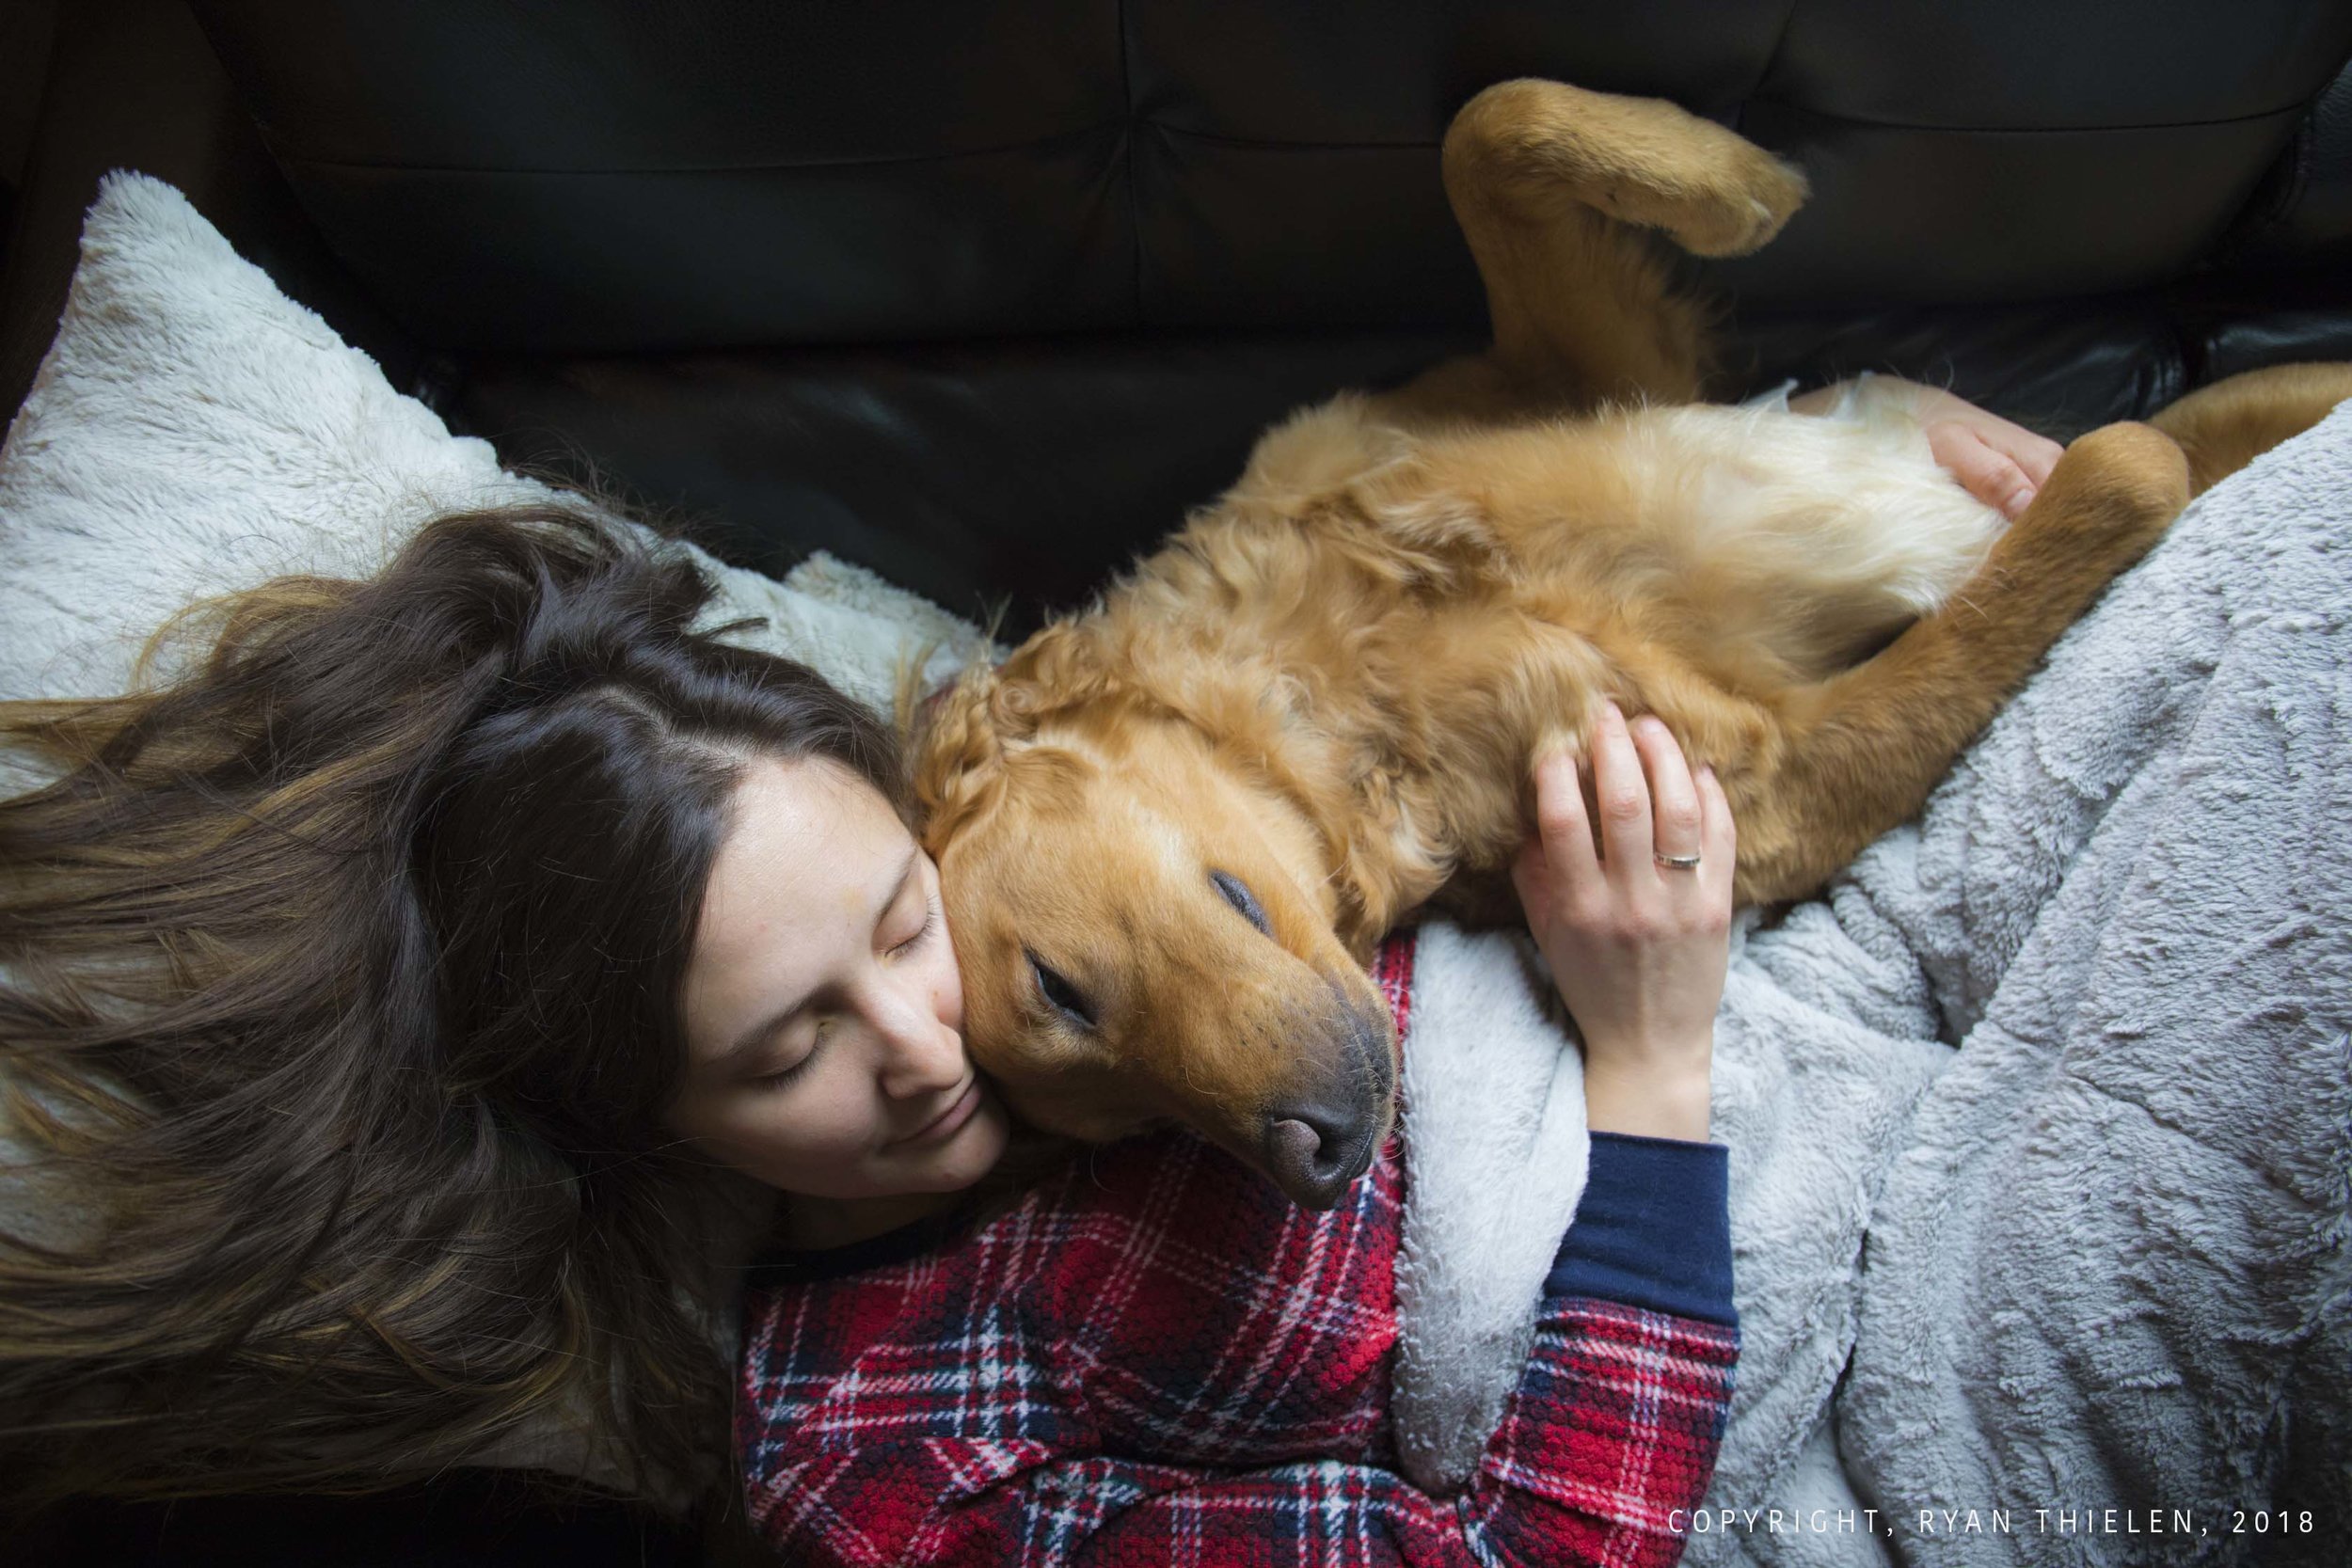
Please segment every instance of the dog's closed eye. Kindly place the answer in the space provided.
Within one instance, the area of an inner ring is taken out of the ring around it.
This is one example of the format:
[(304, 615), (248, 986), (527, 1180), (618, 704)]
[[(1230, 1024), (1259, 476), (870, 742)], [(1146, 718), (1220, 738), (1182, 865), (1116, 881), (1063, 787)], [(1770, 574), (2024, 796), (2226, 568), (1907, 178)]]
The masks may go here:
[(1093, 1010), (1076, 988), (1035, 955), (1025, 951), (1041, 993), (1046, 1002), (1076, 1027), (1090, 1032), (1097, 1026)]
[(1211, 879), (1229, 903), (1262, 933), (1271, 936), (1270, 923), (1249, 889), (1239, 879), (1221, 871), (1211, 872)]

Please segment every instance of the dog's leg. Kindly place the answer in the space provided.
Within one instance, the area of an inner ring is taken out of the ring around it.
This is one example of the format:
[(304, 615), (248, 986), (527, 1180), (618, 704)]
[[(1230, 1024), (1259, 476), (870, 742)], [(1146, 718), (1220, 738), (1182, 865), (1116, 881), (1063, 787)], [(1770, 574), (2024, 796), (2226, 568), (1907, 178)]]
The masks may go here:
[(1547, 81), (1519, 79), (1485, 88), (1455, 116), (1442, 147), (1445, 188), (1485, 282), (1495, 341), (1489, 353), (1442, 366), (1382, 402), (1381, 415), (1410, 424), (1425, 419), (1508, 417), (1529, 411), (1588, 408), (1604, 402), (1691, 402), (1699, 396), (1705, 366), (1705, 311), (1675, 292), (1647, 230), (1661, 230), (1686, 250), (1704, 257), (1745, 254), (1771, 240), (1807, 195), (1804, 176), (1740, 136), (1664, 101), (1597, 93)]
[(2118, 424), (2083, 436), (2067, 452), (2028, 510), (1998, 539), (1986, 562), (1939, 610), (1919, 620), (1867, 662), (1772, 701), (1781, 721), (1762, 758), (1693, 757), (1715, 763), (1729, 793), (1740, 835), (1738, 888), (1741, 902), (1771, 902), (1809, 895), (1877, 836), (1915, 816), (1962, 749), (1974, 738), (2066, 627), (2161, 535), (2189, 497), (2186, 463), (2171, 440), (2146, 425)]
[(2193, 494), (2199, 494), (2273, 447), (2314, 425), (2340, 403), (2352, 397), (2352, 363), (2304, 363), (2279, 366), (2232, 376), (2191, 393), (2164, 409), (2149, 421), (2179, 442), (2189, 460)]

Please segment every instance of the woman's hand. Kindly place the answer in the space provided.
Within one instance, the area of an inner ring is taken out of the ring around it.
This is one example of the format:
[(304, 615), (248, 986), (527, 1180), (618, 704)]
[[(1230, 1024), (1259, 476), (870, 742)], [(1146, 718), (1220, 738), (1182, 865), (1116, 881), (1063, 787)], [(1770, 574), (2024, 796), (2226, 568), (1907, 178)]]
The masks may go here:
[[(1564, 751), (1540, 759), (1536, 771), (1538, 831), (1518, 856), (1512, 874), (1531, 928), (1583, 1038), (1588, 1124), (1592, 1129), (1692, 1140), (1708, 1136), (1713, 1026), (1726, 971), (1735, 841), (1728, 802), (1710, 768), (1692, 776), (1676, 741), (1661, 721), (1646, 717), (1630, 726), (1611, 704), (1595, 732), (1593, 765), (1600, 830), (1597, 845), (1573, 758)], [(1665, 863), (1696, 857), (1691, 869)]]
[[(1942, 389), (1892, 377), (1874, 377), (1870, 385), (1899, 390), (1911, 400), (1937, 464), (1954, 475), (1974, 498), (2003, 512), (2011, 521), (2020, 515), (2047, 479), (2064, 449), (2058, 443), (1990, 413)], [(1789, 399), (1789, 408), (1798, 413), (1822, 414), (1835, 405), (1845, 388), (1842, 383)]]

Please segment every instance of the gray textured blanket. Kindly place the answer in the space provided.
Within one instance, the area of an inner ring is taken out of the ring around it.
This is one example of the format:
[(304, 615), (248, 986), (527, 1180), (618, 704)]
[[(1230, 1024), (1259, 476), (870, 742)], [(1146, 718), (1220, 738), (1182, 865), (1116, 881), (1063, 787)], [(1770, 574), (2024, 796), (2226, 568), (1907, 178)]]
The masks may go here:
[[(2352, 1097), (2345, 1034), (2352, 1011), (2352, 700), (2344, 624), (2352, 620), (2352, 408), (2208, 494), (2073, 633), (1936, 796), (1920, 827), (1875, 846), (1828, 904), (1749, 943), (1725, 1052), (1747, 1066), (1771, 1058), (1783, 999), (1801, 997), (1861, 1050), (1916, 1059), (1925, 1038), (1961, 1041), (1891, 1150), (1846, 1301), (1826, 1303), (1815, 1329), (1851, 1338), (1851, 1363), (1834, 1402), (1838, 1450), (1857, 1495), (1885, 1511), (1904, 1561), (2233, 1561), (2282, 1537), (2233, 1533), (2239, 1512), (2313, 1512), (2309, 1561), (2343, 1561), (2352, 1412), (2352, 1261), (2346, 1247)], [(1727, 1455), (1716, 1497), (1729, 1505), (1793, 1463), (1784, 1433), (1749, 1429)], [(1761, 1290), (1777, 1278), (1769, 1236), (1749, 1225), (1738, 1268)], [(1759, 1560), (1819, 1562), (1807, 1538), (1749, 1535)], [(2153, 1531), (2090, 1523), (2106, 1507), (2160, 1511)], [(1999, 1506), (2012, 1535), (1965, 1532)], [(1759, 1366), (1749, 1418), (1770, 1399)]]
[[(2352, 1009), (2352, 406), (2206, 496), (2061, 645), (1935, 798), (1920, 827), (1874, 847), (1826, 910), (1750, 942), (1745, 968), (1890, 1043), (1938, 1036), (1960, 1046), (1922, 1097), (1873, 1203), (1853, 1289), (1851, 1364), (1835, 1402), (1839, 1453), (1859, 1495), (1897, 1513), (1895, 1540), (1915, 1562), (2232, 1560), (2283, 1539), (2233, 1533), (2238, 1510), (2319, 1514), (2300, 1557), (2343, 1561), (2352, 1417), (2352, 1261), (2345, 1248), (2352, 1096), (2345, 1036)], [(2057, 1531), (2055, 1511), (2160, 1509), (2159, 1532)], [(1928, 1533), (1918, 1510), (2011, 1508), (2012, 1536)], [(1744, 1444), (1722, 1488), (1768, 1485), (1776, 1456)], [(1766, 1542), (1757, 1556), (1806, 1561), (1785, 1542)]]
[[(1736, 950), (1719, 1034), (1716, 1135), (1730, 1145), (1737, 1284), (1744, 1343), (1733, 1423), (1689, 1561), (1790, 1564), (2342, 1560), (2352, 1497), (2352, 1258), (2345, 1250), (2352, 1098), (2345, 1037), (2352, 1003), (2352, 709), (2344, 624), (2352, 617), (2352, 405), (2204, 497), (2068, 637), (1935, 796), (1922, 820), (1874, 845), (1831, 891)], [(1474, 1452), (1462, 1442), (1518, 1369), (1492, 1303), (1530, 1303), (1539, 1272), (1486, 1237), (1539, 1230), (1582, 1181), (1581, 1115), (1533, 1128), (1526, 1105), (1560, 1102), (1572, 1052), (1551, 1066), (1453, 1070), (1482, 1036), (1527, 1030), (1517, 1006), (1456, 1006), (1409, 1042), (1406, 1085), (1434, 1098), (1446, 1136), (1419, 1146), (1400, 1302), (1407, 1334), (1400, 1407), (1425, 1429), (1406, 1449), (1440, 1478)], [(1518, 943), (1447, 932), (1424, 944), (1428, 984), (1491, 999), (1526, 985)]]

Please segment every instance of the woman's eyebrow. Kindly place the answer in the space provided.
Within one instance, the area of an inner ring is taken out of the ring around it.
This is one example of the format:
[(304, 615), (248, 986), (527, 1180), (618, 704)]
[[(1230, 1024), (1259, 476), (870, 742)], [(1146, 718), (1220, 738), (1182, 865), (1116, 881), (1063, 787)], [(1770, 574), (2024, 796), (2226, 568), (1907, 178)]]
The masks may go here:
[[(756, 1050), (787, 1026), (812, 1003), (818, 992), (812, 992), (747, 1029), (713, 1063), (723, 1067)], [(878, 925), (883, 914), (897, 903), (914, 873), (921, 847), (912, 843), (899, 871), (874, 903), (874, 921)]]

